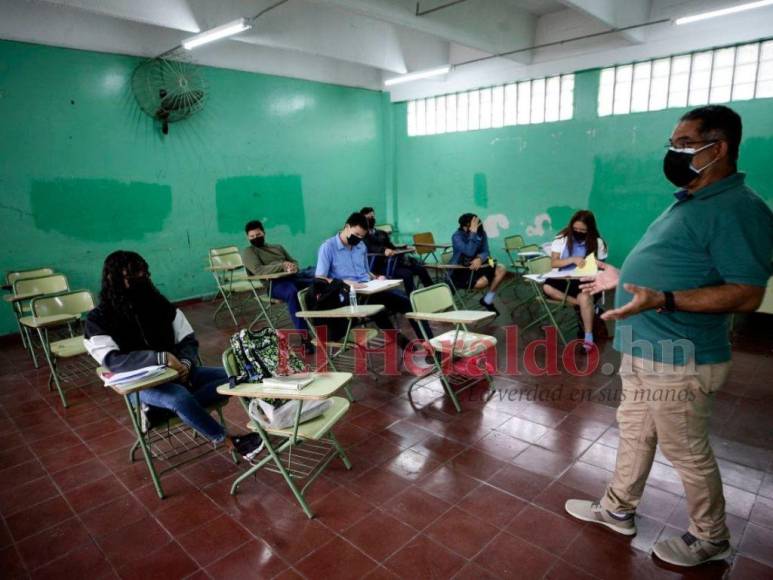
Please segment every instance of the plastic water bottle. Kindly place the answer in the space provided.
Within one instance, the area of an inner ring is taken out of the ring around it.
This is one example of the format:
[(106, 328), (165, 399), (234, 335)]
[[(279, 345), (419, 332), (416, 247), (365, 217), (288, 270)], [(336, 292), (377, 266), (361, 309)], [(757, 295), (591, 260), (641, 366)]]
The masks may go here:
[(355, 311), (358, 305), (357, 300), (357, 296), (356, 291), (353, 285), (350, 285), (349, 295), (349, 299), (350, 309), (353, 313)]

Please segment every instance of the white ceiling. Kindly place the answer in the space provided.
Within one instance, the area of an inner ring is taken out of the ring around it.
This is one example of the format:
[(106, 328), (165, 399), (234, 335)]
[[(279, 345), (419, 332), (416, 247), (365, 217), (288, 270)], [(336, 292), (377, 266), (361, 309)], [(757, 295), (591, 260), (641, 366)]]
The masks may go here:
[[(467, 0), (433, 11), (451, 0), (420, 0), (420, 10), (428, 14), (416, 16), (416, 0), (290, 0), (256, 20), (255, 26), (245, 33), (195, 49), (191, 55), (197, 63), (381, 90), (384, 79), (404, 73), (547, 44), (627, 26), (693, 14), (742, 3), (746, 0)], [(91, 50), (152, 57), (169, 50), (194, 33), (243, 17), (251, 17), (278, 1), (269, 0), (0, 0), (0, 38)], [(391, 87), (391, 98), (395, 101), (624, 62), (773, 36), (773, 6), (735, 15), (678, 27), (669, 22), (531, 50), (457, 67), (447, 76)]]

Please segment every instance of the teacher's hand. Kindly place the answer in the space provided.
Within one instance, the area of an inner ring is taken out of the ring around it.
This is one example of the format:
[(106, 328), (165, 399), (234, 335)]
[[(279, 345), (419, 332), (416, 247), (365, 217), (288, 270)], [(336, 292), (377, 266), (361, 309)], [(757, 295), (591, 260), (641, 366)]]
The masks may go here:
[(619, 308), (605, 312), (601, 317), (605, 320), (621, 320), (647, 310), (662, 308), (665, 304), (665, 300), (663, 292), (656, 290), (631, 284), (624, 284), (624, 289), (633, 295), (632, 299), (626, 304)]

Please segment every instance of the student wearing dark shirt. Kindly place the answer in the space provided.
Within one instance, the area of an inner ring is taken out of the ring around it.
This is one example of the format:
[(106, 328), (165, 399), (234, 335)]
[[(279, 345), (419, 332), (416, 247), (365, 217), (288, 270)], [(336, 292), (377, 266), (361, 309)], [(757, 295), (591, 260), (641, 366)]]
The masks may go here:
[[(166, 365), (179, 373), (178, 378), (168, 383), (140, 391), (139, 398), (144, 407), (157, 407), (173, 412), (186, 424), (214, 443), (226, 442), (241, 447), (238, 437), (229, 437), (224, 427), (210, 415), (206, 408), (216, 402), (224, 402), (227, 398), (217, 393), (217, 387), (229, 381), (224, 368), (201, 366), (198, 361), (198, 343), (192, 327), (181, 310), (172, 305), (154, 286), (147, 263), (138, 253), (127, 251), (116, 251), (109, 255), (104, 262), (100, 304), (89, 313), (86, 320), (84, 342), (89, 353), (98, 364), (113, 372), (125, 372), (155, 365)], [(260, 438), (252, 438), (254, 447)]]
[[(288, 272), (295, 275), (273, 280), (270, 297), (280, 300), (286, 304), (294, 327), (299, 330), (306, 330), (305, 322), (295, 315), (301, 309), (297, 296), (298, 290), (308, 287), (312, 280), (299, 274), (298, 262), (287, 251), (282, 245), (266, 243), (266, 236), (263, 224), (259, 221), (252, 220), (245, 225), (245, 233), (250, 245), (242, 249), (242, 259), (247, 271), (254, 275), (270, 274), (282, 272)], [(308, 351), (310, 343), (306, 342)]]
[(499, 313), (494, 304), (496, 293), (506, 274), (506, 270), (501, 264), (496, 264), (490, 255), (487, 235), (478, 216), (471, 213), (465, 213), (460, 216), (458, 221), (459, 227), (452, 237), (452, 248), (453, 252), (450, 263), (465, 266), (469, 269), (458, 269), (452, 271), (452, 278), (454, 285), (458, 288), (470, 288), (478, 290), (489, 289), (480, 300), (480, 304), (488, 310)]
[(390, 257), (394, 256), (395, 264), (392, 277), (402, 279), (405, 292), (409, 295), (415, 289), (414, 276), (418, 277), (422, 285), (426, 287), (432, 285), (433, 281), (425, 267), (417, 259), (404, 255), (395, 255), (396, 247), (391, 240), (389, 233), (375, 228), (376, 221), (375, 210), (371, 207), (363, 207), (359, 212), (366, 218), (368, 225), (368, 233), (364, 241), (369, 254), (380, 254), (374, 260), (372, 272), (378, 275), (386, 274), (387, 265)]

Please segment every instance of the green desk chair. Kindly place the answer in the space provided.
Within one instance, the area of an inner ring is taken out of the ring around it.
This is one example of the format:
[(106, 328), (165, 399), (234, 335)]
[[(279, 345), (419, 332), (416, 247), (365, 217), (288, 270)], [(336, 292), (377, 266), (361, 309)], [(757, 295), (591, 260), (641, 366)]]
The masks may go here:
[[(437, 284), (432, 286), (415, 290), (410, 296), (412, 311), (405, 316), (411, 319), (433, 323), (452, 325), (453, 329), (431, 339), (427, 336), (424, 325), (420, 325), (423, 339), (432, 346), (433, 367), (431, 372), (416, 379), (409, 388), (409, 397), (413, 387), (439, 379), (452, 402), (457, 412), (461, 412), (458, 394), (481, 381), (481, 377), (470, 377), (460, 375), (453, 370), (453, 362), (460, 358), (467, 358), (479, 355), (496, 346), (498, 340), (493, 336), (471, 332), (467, 327), (492, 321), (496, 316), (494, 312), (471, 310), (458, 310), (449, 286), (445, 284)], [(484, 367), (483, 374), (486, 380), (491, 384), (493, 379)], [(443, 356), (450, 365), (443, 366)]]
[(13, 300), (14, 312), (23, 334), (23, 338), (26, 342), (27, 348), (35, 368), (39, 368), (35, 351), (35, 346), (31, 340), (30, 327), (20, 324), (20, 318), (31, 315), (31, 300), (38, 297), (56, 294), (69, 291), (69, 283), (66, 276), (62, 274), (53, 274), (45, 276), (30, 278), (21, 278), (13, 282), (13, 293), (9, 298)]
[[(302, 310), (296, 314), (305, 320), (313, 343), (317, 349), (324, 347), (324, 352), (327, 364), (336, 372), (345, 368), (355, 371), (355, 353), (359, 350), (360, 354), (365, 357), (368, 371), (373, 374), (368, 353), (371, 348), (370, 344), (379, 334), (378, 329), (368, 327), (356, 329), (355, 335), (354, 325), (384, 310), (384, 305), (374, 305), (360, 304), (354, 310), (349, 306), (328, 310), (322, 310), (312, 311), (308, 309), (307, 300), (309, 289), (306, 288), (298, 292), (298, 299)], [(347, 326), (343, 338), (336, 340), (323, 340), (319, 337), (315, 320), (338, 319), (345, 320)], [(350, 401), (354, 401), (353, 395), (347, 385), (344, 389)]]
[[(85, 346), (81, 320), (82, 316), (92, 310), (95, 305), (93, 297), (89, 291), (81, 290), (37, 298), (31, 301), (32, 320), (23, 319), (24, 324), (36, 329), (50, 370), (48, 385), (50, 390), (55, 385), (64, 408), (68, 406), (62, 382), (73, 383), (88, 376), (93, 376), (94, 366)], [(63, 337), (51, 337), (50, 329), (67, 327), (67, 334)], [(74, 326), (78, 326), (78, 332), (75, 331)]]
[[(2, 287), (9, 292), (13, 292), (13, 284), (18, 280), (23, 279), (50, 276), (56, 272), (51, 268), (37, 268), (31, 269), (6, 272), (5, 285)], [(25, 350), (29, 348), (26, 341), (26, 337), (16, 315), (15, 307), (14, 312), (16, 319), (19, 332)]]
[[(239, 311), (243, 305), (244, 296), (252, 295), (257, 303), (260, 316), (270, 322), (270, 318), (266, 310), (266, 304), (270, 303), (270, 299), (265, 295), (264, 286), (258, 281), (246, 279), (248, 275), (244, 267), (241, 255), (234, 245), (226, 248), (214, 248), (210, 250), (209, 259), (209, 266), (207, 270), (211, 272), (216, 283), (221, 302), (215, 310), (213, 317), (216, 321), (218, 315), (224, 308), (228, 311), (235, 326), (239, 326), (234, 310)], [(235, 301), (240, 297), (239, 303)], [(227, 251), (231, 249), (237, 251)]]
[[(237, 397), (249, 416), (249, 401), (254, 398), (295, 400), (299, 402), (293, 425), (285, 429), (264, 428), (257, 420), (249, 419), (248, 428), (259, 434), (264, 443), (266, 453), (232, 483), (231, 494), (235, 495), (240, 484), (263, 468), (280, 474), (309, 518), (315, 517), (305, 497), (306, 490), (323, 472), (329, 463), (336, 457), (340, 458), (347, 469), (351, 469), (351, 463), (331, 430), (344, 417), (350, 406), (349, 400), (333, 395), (352, 380), (351, 373), (317, 373), (313, 382), (299, 391), (284, 393), (263, 390), (261, 383), (245, 383), (232, 387), (227, 384), (217, 388), (220, 394)], [(301, 423), (300, 419), (304, 400), (331, 400), (331, 406), (314, 419)], [(238, 372), (233, 352), (229, 349), (223, 353), (222, 363), (229, 376), (236, 376)], [(298, 488), (302, 480), (303, 486)]]
[(574, 313), (574, 306), (567, 302), (569, 286), (568, 285), (561, 300), (555, 300), (546, 296), (542, 288), (545, 280), (541, 277), (551, 271), (551, 256), (541, 256), (527, 261), (528, 274), (527, 278), (532, 290), (532, 297), (516, 306), (537, 304), (541, 312), (537, 317), (521, 330), (524, 332), (543, 321), (548, 320), (552, 326), (556, 328), (562, 344), (567, 344), (564, 334), (556, 317), (559, 313), (570, 310)]

